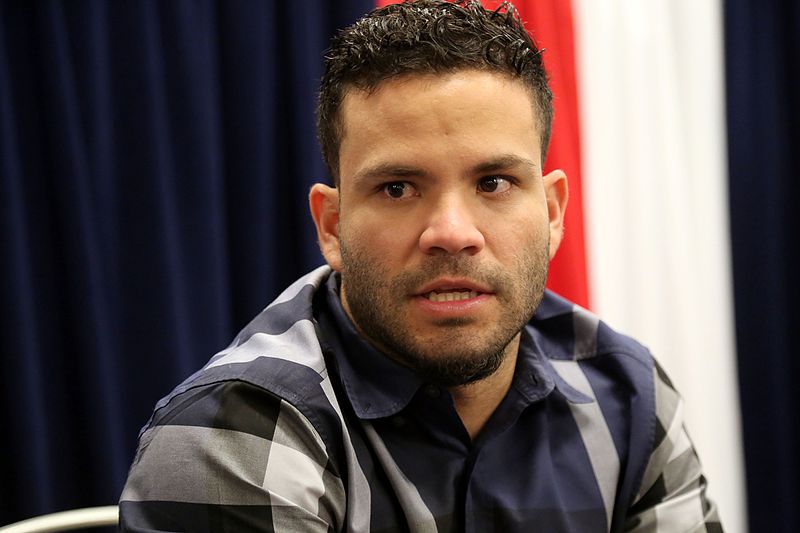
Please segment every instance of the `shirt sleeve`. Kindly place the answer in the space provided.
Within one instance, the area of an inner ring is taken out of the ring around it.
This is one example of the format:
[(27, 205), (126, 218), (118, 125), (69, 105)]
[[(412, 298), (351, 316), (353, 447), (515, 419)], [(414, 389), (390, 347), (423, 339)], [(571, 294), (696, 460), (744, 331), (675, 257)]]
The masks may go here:
[(722, 531), (716, 507), (706, 496), (707, 483), (702, 471), (698, 456), (686, 431), (683, 420), (683, 401), (662, 368), (656, 362), (654, 371), (656, 408), (656, 436), (652, 453), (645, 471), (640, 489), (629, 512), (624, 531), (639, 533), (717, 533)]
[(217, 532), (230, 531), (323, 532), (340, 530), (344, 519), (345, 495), (342, 482), (329, 459), (324, 441), (306, 417), (291, 404), (260, 388), (240, 381), (231, 381), (194, 388), (176, 396), (156, 414), (140, 437), (138, 449), (120, 500), (120, 530), (134, 532), (190, 531), (195, 532)]

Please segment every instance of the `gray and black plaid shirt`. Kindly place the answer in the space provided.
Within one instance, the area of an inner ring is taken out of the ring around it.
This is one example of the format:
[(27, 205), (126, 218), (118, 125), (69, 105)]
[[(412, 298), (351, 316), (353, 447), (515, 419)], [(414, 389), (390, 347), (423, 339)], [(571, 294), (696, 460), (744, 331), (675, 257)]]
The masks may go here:
[(335, 276), (324, 266), (297, 281), (248, 325), (228, 347), (161, 401), (140, 436), (139, 447), (119, 504), (122, 531), (432, 532), (457, 531), (482, 532), (722, 532), (715, 508), (705, 497), (706, 484), (695, 452), (683, 426), (681, 399), (647, 350), (631, 339), (613, 331), (591, 314), (549, 292), (524, 332), (512, 388), (478, 437), (472, 441), (460, 421), (448, 392), (426, 384), (363, 341), (340, 307)]

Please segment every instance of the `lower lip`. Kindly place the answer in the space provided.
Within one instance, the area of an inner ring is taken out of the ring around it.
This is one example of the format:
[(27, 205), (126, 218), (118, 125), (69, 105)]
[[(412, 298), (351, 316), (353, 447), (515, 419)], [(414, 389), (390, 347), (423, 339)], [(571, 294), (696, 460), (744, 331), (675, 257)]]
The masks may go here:
[(463, 316), (475, 311), (489, 300), (492, 295), (484, 293), (475, 297), (456, 301), (433, 301), (422, 295), (416, 296), (415, 301), (421, 310), (424, 312), (435, 314), (441, 316)]

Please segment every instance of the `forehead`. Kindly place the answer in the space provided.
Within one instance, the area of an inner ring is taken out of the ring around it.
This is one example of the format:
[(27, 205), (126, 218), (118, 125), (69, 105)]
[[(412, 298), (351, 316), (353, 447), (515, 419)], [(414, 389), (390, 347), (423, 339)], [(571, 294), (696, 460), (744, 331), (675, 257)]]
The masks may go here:
[(371, 91), (352, 89), (346, 94), (342, 104), (342, 138), (340, 148), (340, 167), (342, 177), (355, 170), (360, 165), (390, 159), (400, 160), (409, 159), (416, 163), (427, 158), (444, 158), (473, 159), (465, 163), (476, 164), (475, 158), (491, 158), (500, 153), (538, 160), (539, 141), (540, 137), (533, 96), (523, 81), (490, 71), (465, 70), (444, 74), (410, 75), (387, 80)]
[(441, 73), (414, 73), (395, 76), (368, 88), (348, 87), (344, 91), (340, 108), (342, 119), (347, 118), (348, 111), (368, 109), (372, 112), (384, 110), (387, 102), (392, 110), (412, 109), (420, 99), (430, 95), (437, 97), (436, 103), (440, 105), (453, 105), (458, 102), (446, 97), (455, 97), (462, 93), (467, 92), (478, 98), (493, 99), (503, 99), (505, 93), (510, 90), (518, 94), (525, 93), (526, 97), (512, 101), (505, 100), (509, 105), (518, 107), (519, 112), (536, 111), (536, 99), (532, 89), (519, 79), (500, 72), (467, 68)]

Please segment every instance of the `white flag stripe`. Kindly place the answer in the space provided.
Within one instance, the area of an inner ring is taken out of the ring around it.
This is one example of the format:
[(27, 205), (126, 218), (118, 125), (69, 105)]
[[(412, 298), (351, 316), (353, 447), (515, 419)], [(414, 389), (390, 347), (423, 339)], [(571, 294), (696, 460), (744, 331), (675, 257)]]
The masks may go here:
[(666, 0), (575, 0), (578, 76), (580, 85), (586, 225), (590, 286), (594, 309), (607, 321), (651, 347), (686, 400), (686, 421), (710, 482), (709, 494), (718, 504), (726, 532), (746, 532), (743, 466), (733, 326), (727, 199), (721, 5), (716, 1)]

